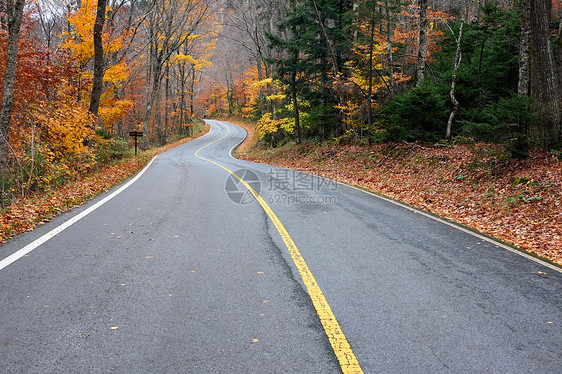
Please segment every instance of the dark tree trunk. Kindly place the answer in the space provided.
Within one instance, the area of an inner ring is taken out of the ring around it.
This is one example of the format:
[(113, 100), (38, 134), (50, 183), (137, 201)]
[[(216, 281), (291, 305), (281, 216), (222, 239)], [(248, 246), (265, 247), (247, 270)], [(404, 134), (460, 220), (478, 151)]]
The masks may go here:
[(8, 168), (8, 158), (10, 147), (10, 131), (13, 103), (14, 92), (17, 68), (17, 59), (19, 35), (23, 16), (23, 12), (25, 4), (25, 0), (16, 0), (15, 4), (13, 0), (7, 0), (6, 7), (8, 26), (8, 46), (6, 67), (3, 90), (2, 103), (2, 107), (0, 111), (0, 169), (4, 170)]
[(95, 23), (93, 30), (94, 56), (94, 60), (93, 83), (89, 111), (95, 115), (98, 114), (100, 104), (100, 100), (103, 89), (104, 59), (102, 33), (105, 21), (106, 5), (106, 0), (98, 0)]
[(169, 108), (170, 86), (170, 65), (169, 60), (166, 64), (165, 75), (165, 87), (164, 110), (164, 125), (163, 132), (165, 137), (167, 136), (169, 128)]
[(531, 0), (530, 14), (531, 36), (531, 94), (536, 100), (544, 115), (544, 120), (536, 123), (531, 126), (531, 135), (540, 141), (544, 148), (548, 148), (557, 144), (560, 138), (561, 117), (560, 110), (560, 98), (554, 60), (550, 40), (550, 31), (551, 9), (552, 4), (550, 0)]
[[(265, 91), (263, 86), (260, 82), (260, 90), (259, 96), (260, 106), (260, 115), (266, 114), (265, 113)], [(257, 65), (258, 81), (262, 81), (264, 79), (263, 74), (262, 61), (261, 57), (258, 57), (257, 61)]]
[(562, 97), (562, 17), (558, 26), (558, 37), (556, 41), (558, 45), (558, 52), (556, 56), (556, 70), (558, 74), (558, 94), (561, 99)]
[(367, 94), (368, 116), (367, 133), (369, 146), (373, 145), (372, 144), (372, 139), (371, 134), (373, 122), (372, 97), (373, 99), (373, 64), (375, 28), (375, 11), (374, 6), (371, 10), (370, 30), (369, 47), (369, 56), (368, 79), (368, 92)]
[[(196, 75), (195, 66), (192, 66), (191, 74), (190, 95), (190, 115), (189, 119), (190, 125), (192, 122), (194, 117), (194, 113), (195, 89), (195, 83)], [(188, 135), (193, 135), (193, 131), (192, 131), (191, 127), (188, 127), (189, 131)]]
[[(145, 115), (143, 123), (143, 130), (145, 134), (149, 134), (150, 126), (150, 121), (152, 117), (152, 113), (154, 109), (154, 106), (159, 106), (159, 100), (158, 93), (160, 89), (161, 65), (155, 62), (152, 67), (152, 85), (146, 107)], [(148, 142), (148, 136), (144, 136), (143, 139), (144, 142)]]
[(184, 114), (185, 108), (185, 88), (186, 68), (186, 64), (182, 62), (179, 66), (179, 76), (180, 90), (179, 113), (179, 125), (182, 130), (183, 135), (185, 128), (184, 124), (185, 124)]
[[(293, 104), (293, 112), (295, 124), (295, 139), (297, 144), (301, 143), (300, 115), (299, 110), (297, 92), (297, 72), (293, 71), (291, 74), (291, 92)], [(295, 55), (295, 59), (299, 58), (298, 57), (298, 51)]]

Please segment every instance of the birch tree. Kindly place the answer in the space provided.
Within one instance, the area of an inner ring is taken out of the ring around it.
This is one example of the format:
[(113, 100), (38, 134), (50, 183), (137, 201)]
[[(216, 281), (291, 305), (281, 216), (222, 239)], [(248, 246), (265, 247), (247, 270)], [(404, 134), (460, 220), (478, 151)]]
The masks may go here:
[(464, 23), (463, 19), (460, 24), (458, 38), (456, 38), (456, 52), (454, 61), (453, 66), (453, 71), (451, 87), (450, 92), (450, 97), (453, 108), (451, 112), (447, 123), (446, 134), (447, 139), (451, 139), (451, 134), (452, 124), (455, 116), (459, 108), (459, 103), (455, 95), (455, 91), (457, 75), (458, 69), (460, 65), (462, 59), (461, 46), (461, 42)]
[(427, 37), (428, 19), (427, 15), (428, 1), (426, 0), (418, 0), (419, 10), (420, 14), (419, 21), (419, 30), (418, 35), (419, 43), (417, 63), (416, 67), (417, 85), (419, 85), (423, 79), (425, 75), (425, 70), (427, 50)]
[(531, 31), (530, 18), (530, 0), (521, 0), (521, 37), (520, 42), (519, 65), (518, 95), (528, 96), (529, 92), (530, 72), (530, 35)]

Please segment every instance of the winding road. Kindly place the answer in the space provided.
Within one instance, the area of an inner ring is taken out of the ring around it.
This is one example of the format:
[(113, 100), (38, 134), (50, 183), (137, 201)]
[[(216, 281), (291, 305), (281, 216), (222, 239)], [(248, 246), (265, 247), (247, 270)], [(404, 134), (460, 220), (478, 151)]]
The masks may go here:
[(242, 129), (230, 123), (210, 120), (210, 133), (160, 155), (133, 180), (28, 233), (19, 236), (0, 247), (0, 373), (540, 373), (559, 373), (562, 367), (562, 271), (447, 222), (349, 186), (301, 172), (237, 160), (230, 153), (246, 136)]

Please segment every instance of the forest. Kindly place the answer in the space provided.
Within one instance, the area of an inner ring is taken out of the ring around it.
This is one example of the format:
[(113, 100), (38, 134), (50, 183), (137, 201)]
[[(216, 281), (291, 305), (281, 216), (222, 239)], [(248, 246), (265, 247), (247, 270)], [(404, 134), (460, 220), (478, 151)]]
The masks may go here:
[(298, 143), (326, 141), (338, 144), (369, 144), (395, 141), (450, 144), (468, 142), (487, 142), (505, 145), (506, 158), (525, 158), (534, 147), (560, 154), (562, 74), (562, 1), (550, 0), (415, 0), (36, 0), (5, 0), (0, 2), (0, 85), (2, 98), (0, 116), (0, 162), (1, 204), (6, 207), (15, 197), (69, 183), (107, 164), (131, 154), (130, 131), (143, 131), (143, 149), (190, 135), (197, 118), (237, 116), (253, 121), (260, 141), (274, 148), (291, 141)]

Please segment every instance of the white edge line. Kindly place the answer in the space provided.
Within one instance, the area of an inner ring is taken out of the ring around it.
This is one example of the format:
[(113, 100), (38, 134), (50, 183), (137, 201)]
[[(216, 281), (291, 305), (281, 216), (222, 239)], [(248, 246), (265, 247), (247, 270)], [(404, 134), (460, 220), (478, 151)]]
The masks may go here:
[(434, 220), (471, 235), (492, 244), (500, 247), (514, 253), (554, 270), (562, 273), (562, 269), (552, 264), (530, 255), (522, 250), (515, 249), (501, 242), (466, 228), (457, 223), (449, 221), (411, 206), (405, 203), (388, 198), (375, 193), (350, 184), (334, 180), (336, 183), (340, 183), (348, 187), (383, 200)]
[(157, 156), (155, 156), (136, 176), (120, 188), (88, 208), (39, 238), (12, 254), (4, 259), (0, 261), (0, 270), (1, 270), (32, 251), (66, 229), (109, 201), (122, 192), (138, 180), (151, 165)]
[(248, 132), (243, 128), (241, 126), (235, 125), (242, 129), (245, 133), (245, 135), (243, 139), (232, 147), (229, 152), (230, 157), (238, 161), (240, 160), (236, 158), (233, 155), (234, 150), (240, 146), (247, 138), (248, 134)]
[[(494, 239), (465, 228), (457, 223), (446, 220), (424, 211), (411, 206), (405, 203), (391, 199), (373, 192), (366, 190), (350, 184), (332, 179), (333, 178), (322, 177), (356, 190), (383, 200), (429, 218), (469, 234), (480, 239), (526, 258), (542, 265), (558, 272), (562, 273), (562, 269), (552, 264), (530, 255), (522, 250), (515, 249), (501, 242)], [(230, 152), (230, 156), (235, 159), (232, 154), (234, 150), (246, 139), (247, 135), (247, 131), (242, 128), (246, 133), (246, 135), (243, 140), (231, 148)]]
[(227, 121), (210, 120), (204, 119), (205, 122), (209, 121), (214, 121), (220, 124), (220, 122), (224, 122), (223, 124), (225, 127), (224, 123), (226, 123), (230, 125), (233, 125), (240, 128), (241, 129), (245, 132), (245, 135), (243, 139), (232, 147), (229, 152), (229, 156), (233, 159), (239, 161), (241, 161), (240, 160), (234, 157), (233, 154), (234, 150), (242, 144), (246, 139), (248, 135), (248, 133), (245, 129), (240, 126)]

